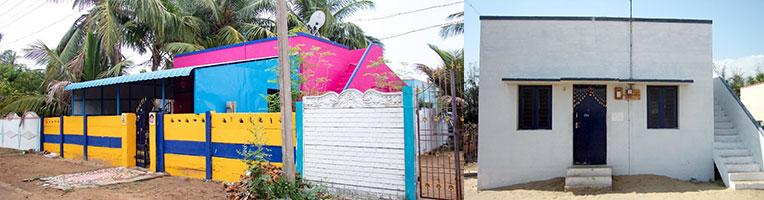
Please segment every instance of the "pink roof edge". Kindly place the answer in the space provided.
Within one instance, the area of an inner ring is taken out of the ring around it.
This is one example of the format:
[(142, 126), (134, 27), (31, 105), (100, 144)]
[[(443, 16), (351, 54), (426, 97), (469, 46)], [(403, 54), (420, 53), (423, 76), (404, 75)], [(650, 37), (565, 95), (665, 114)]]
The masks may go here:
[[(406, 84), (383, 62), (383, 48), (377, 44), (371, 44), (363, 49), (350, 50), (347, 46), (305, 33), (298, 33), (289, 37), (289, 45), (291, 49), (299, 53), (303, 61), (300, 67), (304, 81), (301, 86), (301, 90), (307, 95), (317, 95), (332, 91), (339, 93), (346, 89), (356, 89), (362, 91), (373, 89), (384, 92), (400, 91), (400, 87)], [(276, 37), (268, 38), (181, 54), (176, 55), (174, 59), (174, 68), (223, 64), (272, 57), (277, 56), (277, 42)]]

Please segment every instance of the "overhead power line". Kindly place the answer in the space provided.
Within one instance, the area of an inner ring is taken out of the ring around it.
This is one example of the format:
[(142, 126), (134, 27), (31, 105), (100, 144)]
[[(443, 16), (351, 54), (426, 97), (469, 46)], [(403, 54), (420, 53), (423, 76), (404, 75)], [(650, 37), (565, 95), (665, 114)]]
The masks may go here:
[(0, 13), (0, 18), (4, 16), (12, 11), (22, 3), (25, 1), (18, 0), (20, 1), (14, 5), (9, 9), (5, 12), (4, 11), (1, 15)]
[(31, 6), (33, 7), (27, 7), (32, 9), (26, 10), (28, 11), (23, 14), (19, 15), (15, 18), (5, 21), (9, 23), (7, 23), (1, 26), (0, 25), (0, 29), (4, 28), (15, 23), (16, 22), (20, 19), (27, 16), (34, 11), (38, 10), (38, 9), (43, 7), (41, 6), (47, 2), (45, 1), (39, 1), (41, 2), (36, 5)]
[(408, 11), (401, 12), (384, 16), (372, 18), (369, 18), (354, 20), (359, 22), (362, 21), (373, 21), (378, 20), (395, 17), (403, 15), (410, 14), (414, 13), (428, 10), (438, 8), (464, 3), (464, 1), (457, 1), (455, 2), (454, 2), (443, 4), (436, 5), (422, 8)]
[(469, 7), (479, 15), (481, 15), (479, 11), (473, 6), (471, 2), (467, 1), (468, 2), (465, 2)]
[(0, 7), (1, 7), (7, 3), (8, 2), (10, 1), (7, 0), (5, 2), (4, 0), (1, 4), (0, 2)]
[(54, 22), (47, 25), (36, 31), (29, 34), (26, 34), (26, 36), (20, 38), (12, 41), (5, 45), (11, 45), (16, 43), (22, 40), (35, 35), (43, 31), (53, 27), (57, 24), (69, 18), (70, 17), (81, 13), (75, 12), (72, 13)]
[(459, 20), (457, 21), (444, 23), (430, 26), (419, 28), (404, 32), (393, 35), (388, 36), (384, 37), (381, 37), (380, 40), (383, 40), (390, 39), (402, 36), (413, 33), (429, 29), (441, 27), (454, 24), (463, 23), (463, 20)]

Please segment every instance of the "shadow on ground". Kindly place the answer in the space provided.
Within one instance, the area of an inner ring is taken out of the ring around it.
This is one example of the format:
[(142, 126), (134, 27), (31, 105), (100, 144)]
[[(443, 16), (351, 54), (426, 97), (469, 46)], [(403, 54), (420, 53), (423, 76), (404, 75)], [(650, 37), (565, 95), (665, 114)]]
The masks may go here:
[[(668, 177), (655, 175), (633, 175), (631, 176), (613, 176), (613, 189), (609, 191), (607, 190), (586, 190), (571, 192), (576, 195), (592, 195), (601, 194), (624, 193), (675, 193), (694, 192), (716, 190), (724, 190), (728, 189), (716, 182), (693, 182), (674, 179)], [(559, 192), (564, 192), (564, 178), (560, 177), (541, 181), (537, 181), (498, 188), (486, 190), (482, 191), (501, 191), (524, 190)]]

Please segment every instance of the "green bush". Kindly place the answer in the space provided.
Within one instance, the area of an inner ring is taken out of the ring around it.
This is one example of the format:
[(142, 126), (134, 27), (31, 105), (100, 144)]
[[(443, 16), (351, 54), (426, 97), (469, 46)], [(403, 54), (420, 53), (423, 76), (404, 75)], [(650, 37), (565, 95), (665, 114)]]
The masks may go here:
[(234, 200), (245, 199), (281, 199), (304, 200), (312, 200), (331, 199), (332, 197), (325, 192), (324, 188), (307, 182), (297, 176), (294, 182), (290, 182), (283, 176), (283, 172), (281, 168), (270, 163), (267, 159), (270, 157), (269, 150), (264, 148), (263, 136), (264, 130), (261, 124), (256, 124), (251, 132), (253, 133), (255, 139), (239, 153), (244, 156), (244, 161), (248, 167), (245, 175), (243, 175), (239, 182), (233, 183), (226, 187), (227, 197)]

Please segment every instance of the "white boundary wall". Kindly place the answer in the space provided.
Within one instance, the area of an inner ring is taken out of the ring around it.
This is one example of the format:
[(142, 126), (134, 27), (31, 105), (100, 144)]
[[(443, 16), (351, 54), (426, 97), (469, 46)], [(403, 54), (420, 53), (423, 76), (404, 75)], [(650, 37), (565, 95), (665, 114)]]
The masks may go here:
[(0, 147), (24, 150), (39, 150), (40, 140), (40, 125), (41, 121), (38, 115), (32, 112), (27, 112), (21, 117), (14, 113), (10, 113), (4, 118), (0, 120)]
[(303, 177), (307, 180), (320, 183), (326, 187), (353, 198), (396, 199), (403, 199), (405, 194), (404, 127), (402, 93), (384, 93), (373, 90), (369, 90), (364, 93), (352, 89), (344, 91), (340, 94), (332, 92), (319, 96), (303, 97), (304, 111), (303, 121), (304, 133), (303, 139), (304, 151), (304, 161)]

